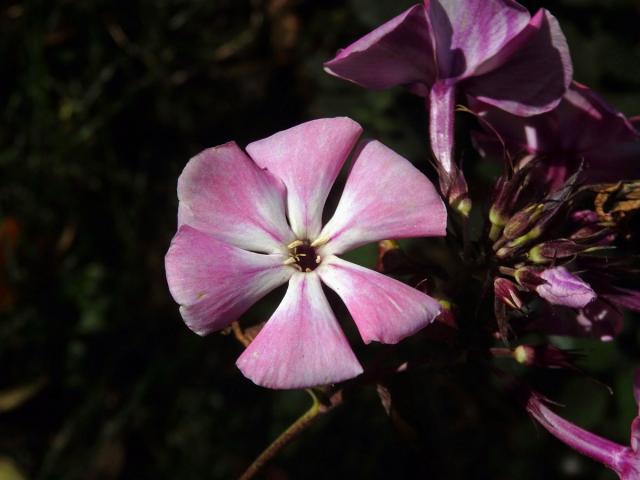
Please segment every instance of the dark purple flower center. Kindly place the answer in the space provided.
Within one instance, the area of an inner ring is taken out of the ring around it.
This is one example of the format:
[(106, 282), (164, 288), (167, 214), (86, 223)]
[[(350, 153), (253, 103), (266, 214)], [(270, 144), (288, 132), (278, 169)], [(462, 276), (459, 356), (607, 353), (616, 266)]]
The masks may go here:
[(320, 263), (320, 257), (317, 253), (315, 248), (308, 243), (310, 242), (306, 241), (296, 241), (289, 246), (289, 257), (295, 260), (294, 266), (303, 272), (309, 272), (317, 268)]

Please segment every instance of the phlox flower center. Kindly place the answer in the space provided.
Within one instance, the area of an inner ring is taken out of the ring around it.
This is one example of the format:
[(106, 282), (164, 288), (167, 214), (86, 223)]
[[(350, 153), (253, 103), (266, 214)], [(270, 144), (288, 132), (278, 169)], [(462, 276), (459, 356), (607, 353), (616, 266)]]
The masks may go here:
[(288, 245), (287, 244), (288, 253), (288, 257), (284, 264), (290, 265), (302, 272), (310, 272), (316, 269), (320, 264), (322, 260), (316, 249), (316, 242), (310, 242), (307, 240), (296, 240)]

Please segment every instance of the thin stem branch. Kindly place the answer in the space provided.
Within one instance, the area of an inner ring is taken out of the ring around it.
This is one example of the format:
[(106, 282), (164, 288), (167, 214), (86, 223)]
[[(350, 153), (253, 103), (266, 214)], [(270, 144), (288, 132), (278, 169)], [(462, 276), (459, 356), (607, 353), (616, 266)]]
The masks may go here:
[(256, 459), (241, 476), (239, 480), (249, 480), (253, 478), (263, 469), (266, 464), (276, 456), (281, 449), (289, 443), (314, 422), (319, 415), (328, 411), (334, 406), (333, 404), (328, 407), (322, 405), (312, 390), (306, 389), (312, 399), (312, 404), (310, 408), (271, 443)]

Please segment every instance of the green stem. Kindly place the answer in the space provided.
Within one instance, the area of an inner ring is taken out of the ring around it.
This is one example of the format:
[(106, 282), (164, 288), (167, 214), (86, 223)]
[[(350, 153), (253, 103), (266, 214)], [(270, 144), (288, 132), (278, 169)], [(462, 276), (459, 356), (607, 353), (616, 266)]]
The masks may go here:
[(241, 476), (239, 480), (248, 480), (254, 478), (264, 467), (269, 461), (273, 459), (278, 452), (304, 430), (313, 423), (313, 422), (320, 414), (325, 412), (326, 410), (321, 409), (321, 405), (317, 397), (311, 390), (306, 390), (312, 398), (312, 404), (310, 408), (281, 434), (261, 453)]

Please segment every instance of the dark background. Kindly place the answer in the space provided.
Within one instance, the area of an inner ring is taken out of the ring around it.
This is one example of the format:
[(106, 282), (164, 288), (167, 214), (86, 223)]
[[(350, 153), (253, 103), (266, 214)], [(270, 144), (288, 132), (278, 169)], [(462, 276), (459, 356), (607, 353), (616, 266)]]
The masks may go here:
[[(420, 100), (402, 91), (370, 92), (323, 74), (322, 63), (344, 46), (410, 5), (408, 1), (356, 0), (150, 0), (126, 1), (66, 1), (0, 2), (0, 480), (135, 478), (223, 479), (236, 477), (271, 440), (308, 407), (306, 393), (272, 391), (256, 387), (233, 366), (242, 346), (231, 337), (215, 334), (202, 339), (185, 328), (165, 284), (163, 258), (176, 227), (176, 179), (188, 159), (202, 149), (234, 139), (241, 145), (312, 118), (347, 114), (363, 125), (367, 136), (378, 138), (422, 167), (427, 164), (426, 119)], [(452, 372), (447, 369), (408, 382), (415, 390), (404, 405), (408, 421), (421, 435), (406, 440), (386, 417), (373, 388), (359, 391), (283, 451), (266, 471), (266, 478), (412, 478), (412, 468), (423, 478), (482, 479), (614, 479), (614, 475), (569, 450), (538, 427), (491, 382), (462, 373), (458, 391), (440, 387)], [(525, 3), (530, 9), (546, 6), (559, 18), (572, 50), (576, 79), (600, 91), (611, 103), (629, 116), (640, 112), (640, 8), (635, 0), (565, 0)], [(529, 375), (538, 389), (566, 406), (561, 413), (588, 428), (625, 444), (635, 409), (630, 387), (632, 369), (638, 363), (638, 329), (631, 321), (615, 343), (564, 340), (563, 346), (585, 348), (590, 356), (580, 364), (589, 375), (613, 387), (614, 395), (588, 377), (560, 372), (534, 372)], [(267, 318), (279, 298), (275, 294), (251, 312), (249, 322)], [(477, 167), (469, 171), (471, 185), (481, 185), (488, 172)], [(354, 255), (364, 265), (373, 266), (372, 247)], [(354, 339), (355, 350), (362, 356), (366, 350)]]

